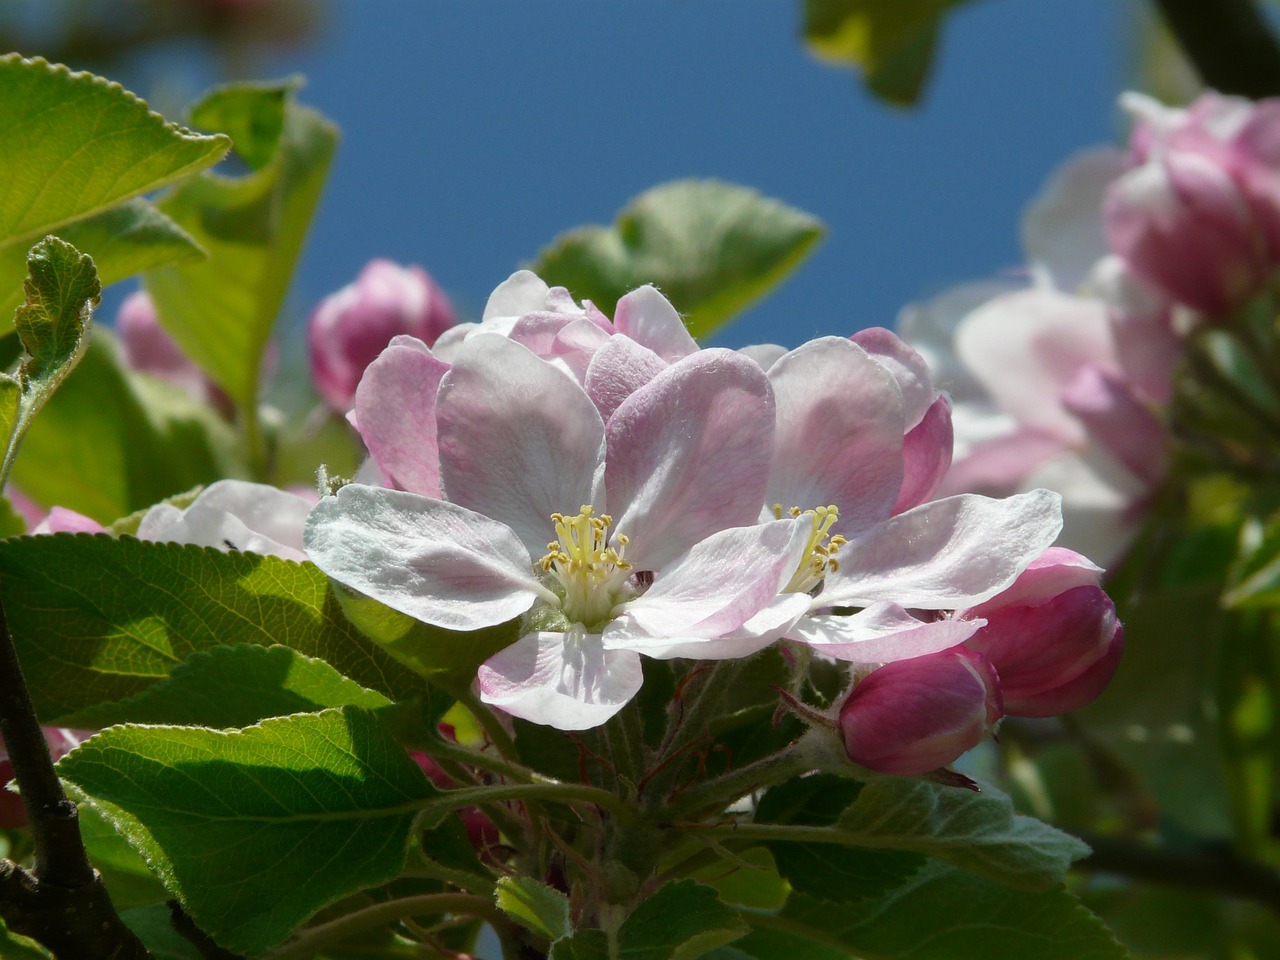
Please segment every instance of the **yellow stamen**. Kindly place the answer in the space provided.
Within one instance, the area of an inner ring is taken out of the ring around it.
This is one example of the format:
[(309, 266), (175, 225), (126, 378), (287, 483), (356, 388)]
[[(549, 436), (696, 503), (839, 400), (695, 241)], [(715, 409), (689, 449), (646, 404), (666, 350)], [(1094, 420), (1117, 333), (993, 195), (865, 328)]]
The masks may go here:
[(548, 544), (548, 552), (537, 563), (563, 590), (561, 609), (570, 622), (592, 627), (609, 619), (614, 609), (627, 593), (626, 582), (633, 566), (622, 557), (628, 538), (621, 533), (613, 537), (616, 546), (609, 545), (609, 528), (613, 521), (608, 514), (596, 516), (592, 505), (582, 505), (577, 516), (567, 517), (558, 513), (550, 515), (558, 539)]
[[(790, 593), (809, 593), (822, 582), (826, 575), (840, 568), (834, 554), (848, 541), (843, 536), (830, 534), (832, 529), (839, 520), (838, 509), (835, 504), (802, 511), (796, 506), (786, 511), (791, 517), (810, 516), (812, 525), (803, 557), (796, 571), (784, 591)], [(782, 518), (783, 510), (781, 504), (774, 504), (773, 511), (776, 517)]]

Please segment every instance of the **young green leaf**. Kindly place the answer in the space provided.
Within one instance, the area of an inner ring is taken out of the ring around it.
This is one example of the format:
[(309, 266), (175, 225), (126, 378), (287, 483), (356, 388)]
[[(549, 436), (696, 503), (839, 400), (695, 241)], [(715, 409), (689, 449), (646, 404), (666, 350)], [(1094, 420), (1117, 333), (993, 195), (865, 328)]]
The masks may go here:
[(391, 705), (390, 699), (347, 678), (325, 662), (280, 645), (266, 647), (254, 644), (237, 644), (197, 653), (177, 666), (167, 678), (124, 700), (90, 707), (79, 714), (76, 723), (90, 729), (121, 723), (176, 724), (221, 728), (246, 727), (263, 719), (348, 705), (374, 710)]
[(233, 644), (285, 645), (307, 656), (318, 657), (346, 676), (395, 700), (419, 693), (421, 682), (357, 632), (340, 612), (323, 574), (313, 566), (255, 554), (106, 536), (61, 535), (0, 540), (0, 584), (8, 620), (38, 712), (46, 723), (69, 722), (84, 709), (137, 694), (169, 676), (179, 664), (198, 652)]
[(869, 90), (888, 102), (901, 106), (911, 106), (917, 102), (931, 70), (933, 55), (942, 20), (949, 10), (970, 0), (919, 0), (913, 3), (902, 3), (897, 0), (805, 0), (804, 37), (811, 51), (819, 58), (838, 65), (862, 69)]
[(683, 180), (660, 185), (631, 200), (612, 227), (586, 227), (564, 234), (541, 252), (533, 269), (550, 284), (566, 286), (576, 298), (590, 300), (611, 316), (619, 297), (646, 283), (656, 284), (683, 315), (692, 335), (706, 337), (787, 276), (808, 254), (825, 232), (820, 220), (744, 187), (716, 181)]
[(184, 183), (160, 201), (159, 208), (209, 252), (207, 261), (167, 265), (146, 274), (144, 282), (158, 309), (160, 319), (188, 355), (246, 411), (255, 409), (262, 356), (280, 309), (336, 147), (337, 129), (319, 114), (295, 103), (295, 82), (270, 85), (246, 85), (218, 90), (193, 110), (193, 123), (226, 129), (236, 137), (237, 151), (253, 171), (239, 178), (206, 174)]
[(1013, 890), (937, 861), (932, 861), (905, 883), (876, 900), (860, 904), (856, 910), (835, 907), (794, 892), (783, 911), (777, 915), (744, 914), (755, 929), (734, 946), (758, 960), (852, 960), (856, 958), (910, 958), (917, 960), (1124, 960), (1129, 955), (1103, 924), (1062, 887), (1040, 892)]
[(568, 898), (562, 893), (529, 877), (508, 876), (498, 880), (495, 897), (497, 906), (513, 920), (535, 933), (552, 941), (558, 940), (572, 933)]
[(10, 53), (0, 58), (0, 132), (5, 148), (0, 155), (0, 234), (0, 257), (25, 248), (31, 239), (173, 182), (213, 164), (224, 155), (230, 144), (227, 137), (198, 135), (165, 121), (142, 101), (117, 84), (92, 75)]
[(188, 727), (116, 726), (101, 733), (59, 761), (58, 773), (129, 840), (201, 928), (230, 950), (255, 955), (283, 940), (310, 915), (341, 898), (392, 879), (403, 868), (412, 823), (424, 800), (435, 792), (420, 769), (367, 711), (350, 707), (272, 719), (240, 731), (218, 731)]
[(61, 505), (106, 524), (181, 491), (241, 472), (234, 432), (217, 414), (173, 385), (148, 376), (128, 373), (121, 367), (117, 345), (108, 330), (94, 330), (74, 376), (62, 385), (26, 434), (12, 477), (23, 490), (38, 492), (44, 505)]

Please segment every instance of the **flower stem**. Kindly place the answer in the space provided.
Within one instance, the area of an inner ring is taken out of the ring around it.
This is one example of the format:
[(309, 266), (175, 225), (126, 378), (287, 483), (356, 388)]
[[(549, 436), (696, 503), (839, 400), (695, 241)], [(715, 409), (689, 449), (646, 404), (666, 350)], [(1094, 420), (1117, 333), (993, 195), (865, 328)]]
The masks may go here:
[(742, 767), (697, 784), (687, 790), (669, 805), (662, 815), (676, 821), (695, 817), (707, 809), (722, 808), (756, 789), (785, 781), (815, 768), (816, 764), (807, 742), (811, 734), (807, 733), (783, 750)]
[(512, 800), (544, 800), (565, 803), (591, 803), (606, 809), (623, 820), (632, 821), (637, 817), (634, 809), (613, 793), (590, 785), (555, 782), (521, 784), (502, 784), (445, 791), (422, 804), (422, 809), (431, 812), (447, 811), (461, 807)]

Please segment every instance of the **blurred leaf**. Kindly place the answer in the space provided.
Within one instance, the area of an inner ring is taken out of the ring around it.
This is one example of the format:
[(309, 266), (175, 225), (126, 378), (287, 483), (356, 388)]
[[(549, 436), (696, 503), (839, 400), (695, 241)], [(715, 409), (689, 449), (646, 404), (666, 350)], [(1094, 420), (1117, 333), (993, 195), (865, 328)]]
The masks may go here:
[[(11, 536), (20, 535), (26, 532), (26, 522), (22, 516), (18, 514), (12, 503), (7, 497), (0, 495), (0, 538)], [(3, 427), (0, 423), (0, 435), (3, 435)]]
[(583, 227), (560, 236), (540, 254), (533, 268), (548, 284), (566, 286), (577, 299), (589, 299), (610, 316), (620, 296), (646, 283), (657, 285), (683, 316), (694, 337), (707, 337), (792, 272), (823, 236), (824, 228), (818, 219), (746, 188), (712, 180), (683, 180), (660, 185), (631, 200), (612, 227)]
[(313, 565), (248, 553), (96, 535), (58, 535), (0, 540), (0, 580), (7, 617), (38, 712), (46, 723), (70, 724), (80, 710), (139, 694), (163, 679), (195, 653), (230, 644), (282, 644), (307, 656), (319, 657), (345, 676), (397, 700), (415, 695), (421, 683), (352, 628), (333, 600), (326, 577)]
[(74, 376), (58, 390), (26, 436), (12, 478), (30, 496), (44, 506), (61, 505), (106, 524), (172, 495), (240, 471), (235, 461), (235, 437), (230, 427), (211, 410), (171, 384), (143, 375), (129, 374), (121, 368), (115, 341), (106, 330), (95, 330)]
[(121, 919), (136, 933), (151, 953), (153, 960), (204, 960), (197, 948), (174, 928), (171, 918), (173, 913), (167, 904), (160, 903), (126, 909), (119, 906)]
[(84, 804), (78, 812), (79, 827), (91, 864), (102, 874), (115, 907), (121, 911), (149, 904), (163, 903), (169, 898), (169, 894), (138, 853), (95, 808)]
[(848, 960), (855, 957), (864, 960), (1030, 960), (1123, 960), (1129, 955), (1108, 930), (1076, 898), (1061, 888), (1040, 892), (1013, 890), (937, 861), (931, 861), (907, 881), (880, 899), (859, 904), (857, 910), (840, 910), (795, 891), (782, 912), (774, 916), (744, 915), (755, 929), (734, 947), (759, 960)]
[(7, 960), (54, 960), (51, 954), (34, 941), (17, 935), (8, 931), (2, 918), (0, 918), (0, 956)]
[(862, 70), (869, 90), (888, 102), (902, 106), (912, 106), (917, 102), (928, 77), (942, 20), (949, 11), (971, 0), (805, 0), (804, 37), (816, 57), (834, 64)]
[(1280, 606), (1280, 513), (1269, 518), (1265, 524), (1252, 524), (1246, 527), (1242, 536), (1241, 555), (1231, 567), (1228, 573), (1229, 586), (1222, 599), (1227, 606), (1242, 608), (1263, 608)]
[(133, 723), (195, 725), (217, 728), (245, 727), (267, 718), (349, 705), (375, 710), (391, 705), (386, 697), (343, 676), (328, 663), (280, 645), (237, 644), (197, 653), (176, 666), (167, 678), (126, 699), (90, 707), (78, 713), (77, 724), (93, 729), (126, 722)]
[(217, 90), (193, 109), (193, 122), (205, 127), (224, 126), (237, 138), (237, 150), (253, 170), (237, 179), (209, 173), (187, 181), (158, 202), (158, 206), (209, 252), (207, 261), (167, 265), (148, 272), (143, 280), (163, 323), (182, 348), (244, 410), (256, 406), (262, 358), (323, 187), (337, 143), (337, 129), (321, 115), (294, 102), (295, 81), (271, 85), (244, 85)]
[[(6, 185), (0, 197), (0, 280), (20, 279), (27, 247), (37, 237), (100, 213), (141, 194), (164, 186), (217, 162), (230, 146), (226, 137), (197, 135), (165, 121), (142, 101), (118, 85), (87, 73), (73, 73), (64, 66), (10, 54), (0, 57), (0, 133), (5, 147), (0, 159), (0, 182)], [(128, 259), (126, 253), (117, 254), (113, 245), (89, 250), (109, 261)], [(12, 293), (7, 283), (0, 290), (7, 313), (0, 324), (7, 326)], [(121, 238), (123, 246), (137, 246), (137, 236)], [(87, 228), (107, 240), (101, 226)]]
[(568, 936), (572, 931), (568, 898), (562, 893), (529, 877), (507, 876), (498, 880), (495, 900), (498, 907), (513, 920), (535, 933), (552, 941)]
[(118, 726), (100, 733), (58, 762), (58, 774), (124, 834), (201, 928), (229, 950), (256, 954), (284, 939), (309, 916), (345, 896), (392, 879), (403, 867), (413, 819), (421, 802), (435, 792), (418, 767), (367, 712), (351, 707), (266, 720), (245, 730), (231, 732), (181, 727)]

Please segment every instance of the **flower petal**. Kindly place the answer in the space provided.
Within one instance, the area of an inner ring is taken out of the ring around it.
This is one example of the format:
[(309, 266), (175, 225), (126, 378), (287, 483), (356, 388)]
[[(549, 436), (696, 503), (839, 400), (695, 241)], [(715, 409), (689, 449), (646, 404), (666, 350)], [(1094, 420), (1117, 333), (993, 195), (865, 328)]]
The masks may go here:
[(888, 663), (938, 652), (964, 642), (987, 622), (980, 619), (970, 620), (948, 619), (926, 622), (913, 617), (902, 607), (893, 603), (876, 603), (850, 616), (823, 614), (804, 618), (787, 632), (788, 638), (802, 642), (833, 658), (860, 663)]
[(766, 376), (756, 363), (729, 350), (708, 348), (672, 365), (626, 399), (608, 421), (605, 481), (610, 512), (617, 518), (615, 529), (631, 537), (626, 556), (639, 570), (656, 570), (715, 531), (755, 523), (763, 503), (774, 428), (774, 403)]
[(437, 449), (436, 408), (438, 387), (449, 365), (434, 356), (422, 342), (406, 337), (397, 337), (366, 369), (355, 393), (355, 422), (363, 440), (381, 471), (399, 487), (424, 496), (439, 497), (441, 492)]
[(698, 345), (685, 326), (678, 313), (668, 300), (652, 285), (644, 285), (619, 298), (614, 313), (614, 326), (617, 332), (627, 336), (649, 349), (668, 362), (674, 362), (699, 351)]
[(903, 482), (892, 510), (895, 515), (924, 502), (933, 496), (951, 467), (954, 442), (954, 433), (950, 400), (945, 394), (935, 400), (923, 418), (903, 439)]
[(437, 414), (442, 486), (449, 500), (500, 521), (514, 530), (533, 556), (540, 556), (552, 534), (551, 513), (575, 513), (584, 503), (603, 508), (596, 500), (596, 476), (603, 453), (604, 424), (587, 394), (571, 377), (540, 359), (522, 345), (501, 337), (484, 334), (468, 339), (440, 384)]
[(514, 533), (505, 525), (456, 505), (401, 491), (351, 484), (317, 503), (306, 524), (305, 545), (312, 561), (331, 578), (423, 622), (455, 630), (471, 630), (499, 624), (528, 610), (537, 597), (550, 598), (549, 592), (534, 578), (532, 560)]
[(902, 393), (906, 430), (911, 430), (921, 421), (936, 397), (928, 366), (922, 355), (888, 329), (881, 327), (871, 327), (854, 333), (849, 339), (863, 348), (894, 377)]
[(838, 533), (845, 535), (888, 517), (902, 485), (904, 418), (903, 396), (893, 376), (861, 347), (844, 338), (828, 337), (808, 342), (774, 363), (768, 374), (777, 402), (777, 430), (766, 503), (804, 509), (833, 504), (840, 509)]
[(605, 648), (634, 649), (649, 657), (657, 659), (685, 658), (703, 660), (737, 659), (747, 657), (765, 648), (787, 633), (807, 611), (810, 598), (804, 594), (791, 593), (778, 596), (739, 628), (714, 639), (698, 638), (660, 638), (650, 637), (637, 630), (625, 617), (608, 625), (604, 633)]
[(614, 336), (594, 353), (587, 368), (585, 379), (585, 387), (606, 422), (628, 396), (649, 382), (669, 365), (651, 350), (625, 336)]
[(534, 632), (494, 655), (479, 668), (478, 677), (481, 699), (514, 716), (563, 730), (582, 730), (601, 725), (620, 710), (639, 690), (643, 681), (639, 655), (632, 652), (604, 650), (598, 634)]
[(707, 537), (659, 572), (648, 592), (626, 604), (617, 630), (605, 633), (608, 647), (628, 629), (635, 634), (636, 642), (627, 646), (642, 650), (649, 639), (666, 643), (672, 637), (713, 639), (740, 628), (775, 599), (800, 565), (812, 526), (808, 516), (722, 531)]
[(1045, 489), (997, 500), (974, 495), (963, 495), (928, 503), (881, 523), (852, 539), (838, 551), (839, 569), (828, 575), (820, 599), (823, 606), (851, 605), (866, 606), (879, 601), (895, 602), (907, 608), (952, 609), (973, 606), (1004, 589), (1053, 542), (1062, 527), (1060, 495)]
[(581, 383), (594, 353), (612, 338), (594, 322), (581, 315), (541, 312), (521, 316), (510, 332), (510, 338), (526, 346), (537, 356), (560, 367)]
[(487, 321), (495, 318), (518, 317), (526, 313), (547, 309), (548, 285), (532, 271), (521, 270), (514, 273), (493, 290), (486, 304), (481, 321)]

